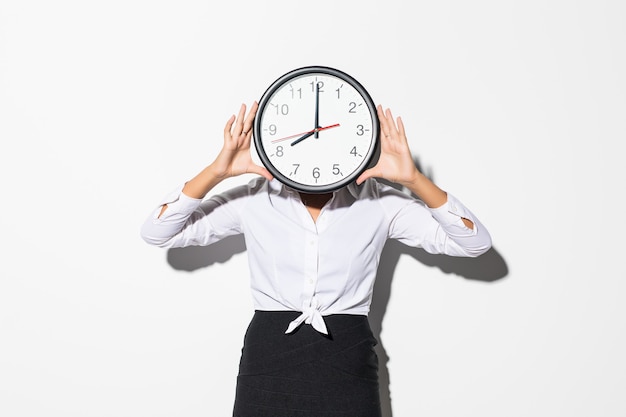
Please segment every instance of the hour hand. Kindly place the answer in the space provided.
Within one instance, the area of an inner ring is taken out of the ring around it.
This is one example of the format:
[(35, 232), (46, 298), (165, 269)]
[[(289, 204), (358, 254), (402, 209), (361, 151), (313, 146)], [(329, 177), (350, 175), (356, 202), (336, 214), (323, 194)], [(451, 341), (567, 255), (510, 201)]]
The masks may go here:
[(313, 130), (309, 132), (308, 132), (291, 143), (291, 146), (293, 146), (302, 141), (315, 134), (317, 134), (318, 130), (317, 128)]

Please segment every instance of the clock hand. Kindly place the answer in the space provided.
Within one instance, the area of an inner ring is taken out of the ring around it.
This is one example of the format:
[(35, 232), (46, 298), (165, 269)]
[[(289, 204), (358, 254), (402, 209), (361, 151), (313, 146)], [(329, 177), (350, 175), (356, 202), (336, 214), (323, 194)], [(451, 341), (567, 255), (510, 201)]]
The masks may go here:
[(291, 146), (293, 146), (298, 143), (317, 133), (317, 129), (315, 129), (305, 134), (291, 143)]
[(311, 130), (310, 130), (292, 135), (276, 139), (272, 140), (271, 143), (275, 143), (283, 141), (297, 137), (305, 134), (310, 133), (315, 131), (315, 129)]
[(307, 133), (290, 144), (293, 146), (307, 138), (314, 134), (316, 134), (321, 131), (340, 126), (340, 124), (333, 124), (335, 125), (331, 125), (324, 127), (320, 127), (313, 130)]
[(272, 140), (271, 143), (275, 143), (283, 141), (297, 137), (303, 135), (310, 133), (315, 133), (316, 130), (319, 132), (320, 131), (340, 126), (339, 124), (333, 124), (335, 125), (330, 125), (325, 127), (321, 127), (316, 129), (306, 131), (292, 135), (287, 136)]
[(316, 129), (320, 129), (319, 120), (319, 83), (316, 83), (316, 92), (315, 113), (315, 119), (314, 126), (316, 130), (315, 133), (315, 139), (319, 138), (319, 130)]

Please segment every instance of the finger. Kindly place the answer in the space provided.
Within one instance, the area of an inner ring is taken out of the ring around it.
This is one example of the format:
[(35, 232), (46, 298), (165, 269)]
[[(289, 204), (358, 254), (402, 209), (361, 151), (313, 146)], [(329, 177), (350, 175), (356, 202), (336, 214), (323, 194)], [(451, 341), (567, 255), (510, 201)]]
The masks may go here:
[(398, 129), (395, 123), (393, 115), (390, 109), (388, 108), (385, 113), (387, 119), (389, 131), (389, 133), (392, 138), (396, 138), (397, 137)]
[(233, 133), (234, 133), (234, 136), (238, 136), (242, 133), (244, 120), (245, 119), (246, 105), (242, 104), (238, 113)]
[(401, 137), (406, 137), (406, 135), (404, 125), (402, 120), (401, 117), (397, 117), (397, 121), (398, 131)]
[(243, 130), (242, 133), (246, 135), (248, 135), (251, 131), (254, 120), (258, 107), (258, 103), (255, 101), (252, 105), (249, 113), (245, 119), (243, 126)]
[(380, 127), (381, 133), (384, 138), (388, 138), (389, 136), (389, 130), (388, 123), (386, 117), (386, 116), (381, 105), (378, 105), (377, 108), (378, 118), (379, 116)]
[(363, 182), (372, 177), (375, 177), (379, 175), (378, 170), (374, 167), (364, 171), (356, 180), (356, 185), (361, 185)]
[(257, 174), (262, 176), (270, 181), (274, 178), (273, 177), (271, 173), (264, 167), (255, 164), (251, 164), (248, 169), (248, 172)]
[(231, 133), (232, 126), (235, 121), (235, 115), (232, 115), (227, 122), (224, 129), (224, 137), (230, 137)]

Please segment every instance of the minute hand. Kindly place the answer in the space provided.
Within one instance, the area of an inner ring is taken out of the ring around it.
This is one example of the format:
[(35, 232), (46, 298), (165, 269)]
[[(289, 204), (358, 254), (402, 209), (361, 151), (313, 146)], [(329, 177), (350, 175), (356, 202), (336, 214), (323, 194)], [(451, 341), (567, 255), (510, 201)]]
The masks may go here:
[(293, 146), (300, 142), (317, 133), (321, 131), (340, 126), (340, 124), (336, 123), (338, 124), (335, 124), (323, 127), (317, 128), (313, 130), (308, 132), (302, 136), (291, 143), (291, 146)]
[[(317, 83), (316, 86), (316, 91), (315, 112), (315, 116), (314, 125), (315, 129), (320, 129), (319, 120), (319, 93), (320, 95), (319, 83)], [(317, 130), (315, 133), (315, 139), (319, 138), (319, 131)]]

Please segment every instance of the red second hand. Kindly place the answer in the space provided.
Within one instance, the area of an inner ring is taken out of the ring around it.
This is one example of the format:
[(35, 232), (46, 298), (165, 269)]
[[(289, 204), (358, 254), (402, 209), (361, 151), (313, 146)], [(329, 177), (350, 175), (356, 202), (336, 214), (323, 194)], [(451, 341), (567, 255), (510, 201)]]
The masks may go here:
[(271, 141), (271, 143), (275, 143), (290, 139), (309, 133), (317, 131), (318, 132), (332, 128), (341, 126), (340, 125), (339, 123), (327, 126), (314, 129), (296, 134), (281, 138), (277, 139)]

